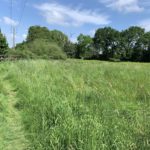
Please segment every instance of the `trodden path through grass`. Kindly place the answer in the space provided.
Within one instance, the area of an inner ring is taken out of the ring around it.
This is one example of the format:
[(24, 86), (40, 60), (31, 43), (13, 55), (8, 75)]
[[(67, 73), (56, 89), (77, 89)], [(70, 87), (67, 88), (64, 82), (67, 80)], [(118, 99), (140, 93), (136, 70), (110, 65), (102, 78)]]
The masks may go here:
[(10, 84), (7, 80), (0, 81), (3, 83), (0, 83), (1, 84), (3, 85), (3, 90), (0, 91), (0, 103), (1, 107), (0, 112), (0, 150), (23, 150), (28, 149), (28, 142), (25, 137), (21, 120), (20, 112), (15, 107), (15, 105), (17, 101), (16, 94)]

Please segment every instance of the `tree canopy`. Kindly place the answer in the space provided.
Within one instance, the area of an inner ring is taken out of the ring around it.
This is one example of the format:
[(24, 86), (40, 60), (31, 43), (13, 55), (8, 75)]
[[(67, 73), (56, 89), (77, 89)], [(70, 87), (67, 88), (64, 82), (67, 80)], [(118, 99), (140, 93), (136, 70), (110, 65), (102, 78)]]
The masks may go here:
[(48, 41), (49, 42), (53, 42), (57, 43), (60, 47), (64, 48), (64, 46), (68, 41), (68, 37), (63, 33), (61, 31), (55, 30), (50, 31), (49, 29), (45, 27), (35, 26), (31, 26), (28, 31), (27, 42), (31, 42), (37, 39), (43, 39)]
[(8, 47), (8, 45), (7, 41), (5, 37), (1, 32), (1, 29), (0, 31), (0, 55), (5, 55), (7, 51)]
[(133, 26), (134, 27), (130, 27), (130, 28), (125, 30), (121, 32), (122, 41), (122, 45), (121, 46), (124, 50), (125, 54), (124, 52), (124, 59), (129, 60), (138, 60), (136, 61), (140, 60), (137, 58), (140, 57), (142, 54), (141, 41), (142, 43), (141, 39), (143, 36), (145, 32), (145, 30), (139, 27)]
[[(63, 32), (56, 30), (49, 30), (49, 29), (45, 27), (35, 26), (31, 26), (28, 31), (27, 39), (21, 43), (17, 44), (16, 48), (19, 53), (24, 52), (29, 52), (26, 54), (30, 55), (32, 53), (38, 54), (40, 50), (40, 55), (44, 56), (45, 55), (50, 54), (48, 49), (50, 48), (52, 53), (52, 48), (54, 44), (55, 48), (60, 52), (59, 48), (62, 52), (70, 58), (77, 58), (92, 59), (120, 61), (131, 61), (146, 62), (150, 62), (150, 32), (146, 32), (143, 28), (135, 26), (132, 26), (125, 30), (121, 31), (119, 31), (115, 29), (110, 27), (98, 28), (94, 36), (95, 37), (92, 37), (88, 35), (80, 34), (77, 38), (77, 42), (75, 43), (71, 42), (67, 36)], [(8, 45), (5, 37), (0, 31), (0, 54), (5, 54), (8, 47)], [(48, 51), (44, 51), (44, 46), (43, 44), (43, 48), (39, 43), (44, 44), (46, 45)], [(28, 47), (28, 51), (26, 51), (27, 49)], [(53, 53), (55, 53), (54, 50)]]
[(86, 35), (80, 34), (77, 39), (78, 41), (77, 46), (76, 57), (79, 58), (88, 58), (92, 56), (93, 41), (93, 40), (90, 36)]
[(103, 55), (105, 59), (113, 58), (117, 57), (120, 58), (119, 48), (120, 44), (120, 35), (119, 31), (116, 30), (110, 27), (106, 27), (104, 28), (98, 29), (95, 34), (94, 39), (94, 44), (98, 52), (98, 53)]
[(110, 27), (101, 28), (96, 31), (94, 38), (94, 44), (97, 51), (102, 55), (104, 59), (108, 60), (112, 58), (115, 59), (117, 59), (125, 61), (150, 61), (149, 53), (150, 37), (149, 32), (145, 32), (145, 31), (143, 28), (135, 26), (132, 26), (127, 29), (122, 31), (118, 31)]

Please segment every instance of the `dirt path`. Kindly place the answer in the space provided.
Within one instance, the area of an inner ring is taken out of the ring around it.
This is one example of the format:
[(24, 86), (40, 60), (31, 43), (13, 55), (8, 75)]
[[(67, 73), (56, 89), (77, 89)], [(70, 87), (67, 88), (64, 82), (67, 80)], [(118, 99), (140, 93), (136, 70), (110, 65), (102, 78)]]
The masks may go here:
[(3, 94), (0, 90), (0, 104), (3, 105), (4, 109), (3, 111), (3, 108), (0, 112), (0, 150), (27, 150), (28, 145), (28, 141), (26, 139), (24, 134), (23, 127), (21, 120), (20, 112), (15, 108), (15, 105), (17, 101), (16, 94), (11, 86), (8, 81), (3, 81), (3, 90), (4, 88)]

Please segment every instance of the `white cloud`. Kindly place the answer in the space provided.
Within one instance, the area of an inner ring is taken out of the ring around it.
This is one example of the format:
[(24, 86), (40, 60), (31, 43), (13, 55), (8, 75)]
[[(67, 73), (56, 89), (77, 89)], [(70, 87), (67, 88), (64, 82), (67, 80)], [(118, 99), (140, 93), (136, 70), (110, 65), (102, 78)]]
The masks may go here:
[(27, 37), (27, 34), (23, 34), (22, 37), (24, 39), (28, 38)]
[(127, 12), (125, 13), (132, 12), (140, 12), (144, 10), (144, 8), (142, 7), (140, 7), (139, 0), (99, 0), (99, 2), (106, 4), (106, 7), (109, 7), (115, 10), (122, 12)]
[(108, 18), (108, 16), (99, 13), (95, 11), (89, 10), (82, 10), (70, 7), (65, 6), (57, 3), (42, 3), (44, 4), (34, 6), (39, 10), (40, 10), (42, 15), (46, 20), (49, 24), (55, 24), (65, 26), (80, 26), (86, 24), (103, 25), (109, 24), (110, 22)]
[(17, 26), (19, 24), (18, 21), (12, 20), (11, 18), (7, 17), (3, 17), (2, 21), (6, 24), (8, 25)]
[(144, 27), (146, 31), (150, 31), (150, 19), (146, 19), (148, 20), (142, 20), (138, 25), (142, 27), (143, 29)]

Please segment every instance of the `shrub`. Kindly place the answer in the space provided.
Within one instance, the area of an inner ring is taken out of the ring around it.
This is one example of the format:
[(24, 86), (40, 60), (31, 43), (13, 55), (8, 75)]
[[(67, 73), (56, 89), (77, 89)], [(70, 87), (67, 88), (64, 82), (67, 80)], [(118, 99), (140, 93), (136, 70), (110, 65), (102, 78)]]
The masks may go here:
[(20, 58), (20, 57), (23, 58), (28, 58), (39, 59), (37, 58), (44, 59), (66, 59), (66, 56), (60, 47), (55, 43), (50, 43), (45, 40), (39, 39), (37, 39), (32, 42), (28, 43), (29, 42), (25, 42), (16, 46), (16, 50), (13, 51), (9, 54), (11, 55), (15, 55)]
[(30, 43), (28, 47), (31, 52), (35, 54), (37, 54), (35, 55), (39, 58), (45, 58), (50, 59), (48, 58), (57, 59), (66, 59), (66, 56), (60, 47), (55, 43), (50, 43), (44, 40), (43, 40), (38, 39)]

